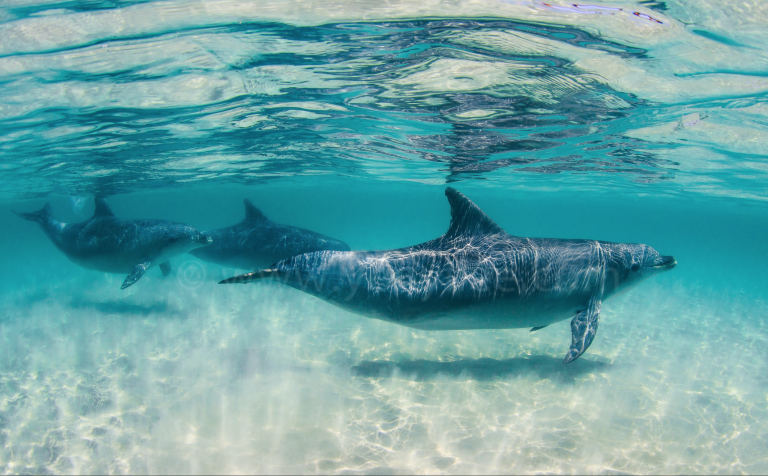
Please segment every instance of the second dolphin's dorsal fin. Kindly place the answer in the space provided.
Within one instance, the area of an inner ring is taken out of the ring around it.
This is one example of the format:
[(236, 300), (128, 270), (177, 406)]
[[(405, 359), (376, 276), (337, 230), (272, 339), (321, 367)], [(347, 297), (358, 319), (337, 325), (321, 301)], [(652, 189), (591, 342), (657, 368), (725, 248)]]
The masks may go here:
[(460, 236), (470, 236), (482, 234), (491, 234), (504, 232), (504, 231), (478, 207), (464, 195), (451, 187), (447, 187), (445, 192), (451, 207), (451, 221), (448, 232), (444, 235), (448, 238)]
[(268, 219), (258, 208), (257, 209), (249, 199), (244, 199), (245, 213), (245, 221), (250, 222), (256, 222)]
[(94, 217), (108, 217), (115, 216), (107, 204), (105, 199), (96, 197), (95, 200), (95, 206)]

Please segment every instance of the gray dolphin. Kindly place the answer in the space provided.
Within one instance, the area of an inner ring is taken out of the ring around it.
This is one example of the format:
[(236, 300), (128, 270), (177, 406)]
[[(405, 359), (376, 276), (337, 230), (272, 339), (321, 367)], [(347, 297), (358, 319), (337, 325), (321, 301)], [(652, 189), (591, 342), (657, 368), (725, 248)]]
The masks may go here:
[(647, 245), (584, 240), (570, 240), (515, 237), (506, 233), (465, 196), (451, 187), (445, 191), (451, 207), (451, 222), (447, 233), (436, 239), (416, 246), (386, 251), (324, 251), (300, 255), (277, 263), (268, 269), (227, 279), (220, 283), (244, 283), (266, 278), (276, 279), (351, 312), (422, 330), (497, 329), (532, 327), (532, 331), (571, 317), (572, 343), (563, 363), (572, 362), (588, 348), (596, 334), (602, 300), (651, 276), (674, 267), (677, 263), (672, 256), (663, 256)]
[(295, 255), (325, 250), (349, 251), (349, 246), (342, 242), (312, 231), (292, 226), (274, 223), (269, 219), (247, 199), (244, 199), (245, 217), (243, 221), (232, 226), (207, 232), (213, 239), (213, 245), (193, 250), (189, 252), (202, 260), (236, 268), (256, 270)]
[(25, 219), (38, 222), (43, 230), (59, 250), (63, 252), (70, 260), (84, 268), (119, 274), (128, 273), (120, 289), (124, 289), (134, 284), (152, 265), (158, 265), (165, 277), (172, 271), (168, 260), (174, 256), (211, 243), (211, 237), (187, 225), (160, 220), (128, 220), (117, 218), (109, 208), (104, 199), (96, 198), (94, 216), (87, 221), (76, 223), (65, 223), (54, 219), (51, 215), (50, 204), (46, 204), (41, 210), (30, 213), (15, 213)]

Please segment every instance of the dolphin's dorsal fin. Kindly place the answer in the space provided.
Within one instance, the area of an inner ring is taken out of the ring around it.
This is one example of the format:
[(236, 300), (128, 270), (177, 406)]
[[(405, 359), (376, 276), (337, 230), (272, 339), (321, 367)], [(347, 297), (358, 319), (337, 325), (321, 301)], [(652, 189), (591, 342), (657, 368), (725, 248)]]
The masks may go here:
[(115, 216), (107, 204), (105, 198), (95, 198), (95, 206), (94, 217), (108, 217)]
[(470, 236), (482, 234), (491, 234), (504, 232), (503, 230), (478, 207), (464, 195), (451, 187), (447, 187), (445, 192), (451, 207), (451, 222), (448, 231), (445, 236), (449, 238), (453, 238), (459, 236)]
[(256, 222), (266, 220), (266, 216), (257, 208), (253, 204), (249, 199), (244, 199), (245, 213), (245, 221), (252, 222)]

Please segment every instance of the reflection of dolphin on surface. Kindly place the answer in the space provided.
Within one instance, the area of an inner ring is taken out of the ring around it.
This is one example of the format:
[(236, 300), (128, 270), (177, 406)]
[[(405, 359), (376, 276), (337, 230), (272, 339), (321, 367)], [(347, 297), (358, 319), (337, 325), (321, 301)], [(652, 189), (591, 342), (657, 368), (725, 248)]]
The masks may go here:
[(172, 271), (168, 260), (174, 256), (211, 243), (211, 237), (187, 225), (160, 220), (126, 220), (115, 217), (104, 199), (96, 198), (94, 216), (85, 222), (73, 223), (64, 223), (52, 218), (49, 204), (39, 211), (28, 213), (16, 213), (22, 218), (38, 222), (51, 241), (72, 261), (85, 268), (119, 274), (128, 273), (127, 277), (120, 288), (125, 289), (136, 282), (152, 265), (158, 265), (165, 277)]
[(268, 269), (227, 279), (221, 283), (243, 283), (268, 278), (273, 278), (351, 312), (422, 330), (495, 329), (530, 327), (532, 331), (571, 317), (572, 343), (563, 363), (574, 361), (589, 347), (596, 333), (602, 300), (651, 276), (674, 267), (677, 263), (672, 256), (662, 256), (648, 245), (614, 243), (598, 241), (525, 238), (508, 235), (465, 196), (452, 188), (445, 191), (451, 207), (451, 222), (448, 231), (439, 238), (416, 246), (386, 251), (317, 252), (296, 256), (277, 263)]
[(258, 269), (295, 255), (324, 250), (348, 251), (350, 248), (342, 242), (312, 231), (287, 225), (278, 224), (271, 221), (247, 199), (244, 199), (245, 217), (243, 221), (232, 226), (207, 232), (213, 239), (213, 245), (191, 251), (194, 256), (206, 261), (241, 269)]

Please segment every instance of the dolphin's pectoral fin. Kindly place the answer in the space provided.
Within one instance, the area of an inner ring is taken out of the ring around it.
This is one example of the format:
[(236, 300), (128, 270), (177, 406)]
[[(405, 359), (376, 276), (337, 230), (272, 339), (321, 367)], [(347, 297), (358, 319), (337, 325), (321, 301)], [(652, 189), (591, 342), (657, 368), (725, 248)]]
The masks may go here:
[(121, 286), (121, 289), (125, 289), (132, 285), (142, 277), (146, 271), (150, 266), (150, 262), (144, 262), (146, 263), (141, 263), (134, 266), (130, 273), (126, 278)]
[(160, 262), (159, 267), (162, 273), (163, 277), (167, 277), (171, 272), (171, 265), (169, 261), (165, 262), (161, 263)]
[(587, 308), (579, 312), (571, 321), (572, 343), (563, 363), (566, 364), (575, 360), (585, 352), (592, 342), (596, 334), (598, 327), (599, 315), (601, 304), (601, 299), (597, 296), (593, 296), (591, 299)]
[(534, 332), (544, 328), (548, 326), (549, 325), (543, 325), (545, 326), (540, 326), (534, 327), (530, 329), (530, 332)]

